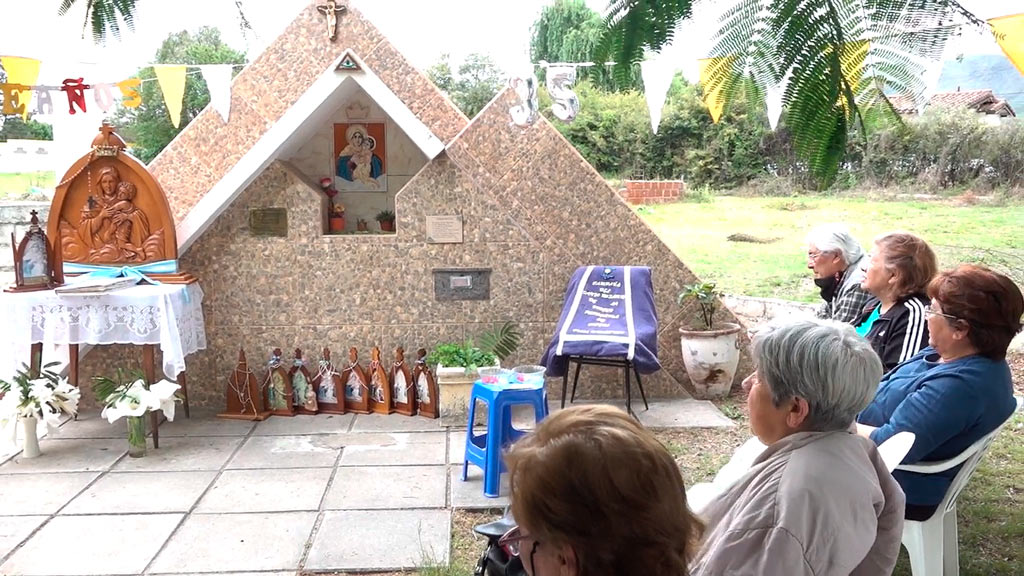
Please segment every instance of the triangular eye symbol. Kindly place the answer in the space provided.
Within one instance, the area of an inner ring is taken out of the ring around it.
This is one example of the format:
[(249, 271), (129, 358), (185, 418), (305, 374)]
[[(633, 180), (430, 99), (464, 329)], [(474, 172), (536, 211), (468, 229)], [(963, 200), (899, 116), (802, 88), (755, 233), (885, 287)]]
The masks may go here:
[(350, 50), (345, 52), (339, 61), (336, 70), (353, 71), (361, 70), (361, 67), (354, 57)]

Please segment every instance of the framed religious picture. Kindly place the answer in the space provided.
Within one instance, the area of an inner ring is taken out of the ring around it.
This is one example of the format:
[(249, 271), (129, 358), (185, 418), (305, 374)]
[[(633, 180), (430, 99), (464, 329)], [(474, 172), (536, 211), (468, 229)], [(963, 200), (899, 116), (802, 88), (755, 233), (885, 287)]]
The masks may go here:
[(322, 358), (319, 362), (317, 373), (311, 381), (315, 389), (319, 412), (331, 414), (345, 414), (345, 396), (344, 383), (341, 376), (337, 371), (330, 358), (330, 351), (326, 346), (322, 352)]
[(398, 347), (395, 351), (395, 359), (391, 369), (392, 403), (395, 412), (408, 416), (416, 415), (416, 392), (410, 370), (405, 360), (403, 347)]
[(386, 123), (382, 121), (374, 122), (355, 122), (334, 124), (334, 146), (335, 186), (340, 191), (372, 191), (387, 192), (386, 133)]
[(282, 365), (280, 348), (275, 348), (267, 367), (267, 374), (263, 385), (264, 391), (265, 407), (272, 415), (287, 416), (294, 416), (293, 403), (293, 391), (289, 375)]
[(439, 417), (438, 402), (438, 389), (436, 381), (426, 361), (427, 352), (424, 347), (417, 350), (417, 357), (413, 370), (413, 380), (415, 384), (417, 406), (419, 415), (435, 419)]
[(351, 347), (347, 364), (342, 372), (341, 378), (344, 383), (345, 406), (347, 411), (362, 414), (370, 413), (369, 405), (370, 381), (368, 376), (358, 361), (358, 353), (356, 347)]
[(263, 400), (256, 376), (248, 367), (244, 350), (240, 349), (236, 366), (228, 378), (226, 393), (226, 410), (216, 416), (221, 418), (256, 421), (264, 420), (270, 414), (263, 407)]
[(369, 406), (371, 411), (375, 413), (385, 414), (389, 414), (393, 412), (391, 400), (391, 388), (387, 371), (383, 367), (380, 356), (380, 349), (376, 346), (371, 349), (371, 361), (369, 366), (370, 392)]
[(54, 259), (60, 256), (50, 243), (48, 238), (39, 225), (37, 212), (32, 209), (30, 225), (28, 230), (20, 242), (16, 241), (15, 233), (11, 233), (11, 244), (14, 252), (13, 257), (15, 272), (15, 284), (5, 290), (9, 292), (15, 292), (43, 290), (54, 288), (62, 283), (62, 265)]
[(295, 412), (299, 414), (315, 415), (318, 411), (318, 406), (316, 392), (312, 384), (312, 379), (304, 364), (302, 357), (302, 350), (297, 348), (294, 353), (293, 365), (289, 372), (289, 378), (293, 392), (293, 401)]

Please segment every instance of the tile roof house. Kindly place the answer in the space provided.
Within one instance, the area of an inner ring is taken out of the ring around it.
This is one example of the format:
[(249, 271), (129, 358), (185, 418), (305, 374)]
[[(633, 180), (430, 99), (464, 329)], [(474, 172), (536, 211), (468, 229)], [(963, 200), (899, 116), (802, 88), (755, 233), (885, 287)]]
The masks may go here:
[[(928, 107), (959, 108), (967, 108), (984, 115), (991, 115), (999, 118), (1016, 116), (1015, 112), (1007, 100), (998, 97), (989, 89), (940, 92), (933, 95), (928, 102)], [(917, 105), (909, 96), (897, 94), (888, 97), (889, 101), (897, 112), (902, 115), (916, 114), (919, 110)]]
[[(664, 369), (643, 379), (649, 396), (687, 396), (678, 329), (696, 318), (694, 308), (681, 309), (674, 300), (682, 285), (696, 280), (692, 273), (560, 134), (543, 117), (527, 129), (512, 125), (508, 109), (516, 103), (513, 91), (504, 91), (470, 121), (353, 6), (338, 16), (336, 41), (328, 40), (323, 16), (310, 4), (274, 42), (234, 78), (229, 122), (207, 107), (149, 166), (165, 190), (177, 224), (181, 269), (197, 276), (203, 289), (208, 348), (188, 358), (189, 396), (195, 405), (221, 406), (226, 382), (241, 345), (255, 367), (274, 348), (307, 350), (308, 363), (326, 345), (340, 353), (354, 345), (365, 363), (371, 346), (379, 346), (387, 359), (397, 345), (409, 350), (465, 340), (508, 319), (517, 322), (525, 335), (518, 353), (506, 363), (536, 363), (553, 335), (571, 273), (583, 264), (651, 266), (659, 324), (658, 353)], [(317, 183), (324, 174), (333, 175), (337, 157), (335, 124), (376, 120), (386, 124), (388, 178), (380, 191), (342, 192), (349, 230), (381, 209), (393, 209), (397, 216), (395, 234), (325, 234), (326, 200)], [(435, 269), (490, 269), (489, 300), (435, 300)], [(621, 395), (620, 370), (587, 367), (581, 397), (611, 398)], [(249, 227), (249, 211), (269, 207), (287, 209), (287, 237), (258, 236)], [(82, 382), (132, 357), (131, 351), (109, 346), (93, 350), (81, 363)], [(427, 239), (427, 216), (461, 215), (463, 242), (440, 244)], [(750, 372), (746, 356), (735, 381)], [(735, 320), (727, 309), (720, 319)]]

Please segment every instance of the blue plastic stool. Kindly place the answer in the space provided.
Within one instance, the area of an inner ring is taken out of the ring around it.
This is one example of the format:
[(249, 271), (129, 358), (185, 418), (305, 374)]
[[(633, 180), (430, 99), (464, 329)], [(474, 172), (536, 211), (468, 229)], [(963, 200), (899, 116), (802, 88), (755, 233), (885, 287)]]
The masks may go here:
[[(511, 406), (521, 404), (528, 404), (534, 407), (535, 418), (538, 423), (548, 415), (547, 396), (543, 382), (528, 387), (518, 383), (513, 387), (507, 387), (501, 384), (486, 384), (481, 381), (476, 381), (472, 389), (469, 408), (465, 450), (465, 460), (462, 468), (461, 481), (467, 480), (468, 464), (473, 464), (484, 470), (484, 496), (492, 498), (499, 498), (501, 473), (507, 471), (502, 459), (502, 450), (517, 439), (523, 436), (526, 432), (513, 428), (511, 420)], [(477, 399), (488, 404), (487, 432), (474, 436), (473, 429)]]

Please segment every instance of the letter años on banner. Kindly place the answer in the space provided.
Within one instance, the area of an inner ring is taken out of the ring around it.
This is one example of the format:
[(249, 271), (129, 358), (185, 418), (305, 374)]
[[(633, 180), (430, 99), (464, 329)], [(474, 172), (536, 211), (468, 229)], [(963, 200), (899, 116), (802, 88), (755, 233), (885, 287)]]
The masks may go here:
[(94, 84), (92, 87), (95, 102), (102, 112), (107, 113), (114, 103), (113, 96), (110, 89), (111, 85), (109, 84)]
[(569, 66), (548, 67), (546, 80), (548, 91), (553, 100), (552, 111), (557, 118), (565, 122), (572, 122), (580, 110), (580, 103), (578, 98), (571, 87), (576, 82), (576, 68)]
[(36, 103), (35, 114), (53, 114), (53, 106), (52, 97), (50, 91), (45, 89), (36, 90)]
[(140, 78), (129, 78), (116, 84), (120, 90), (122, 95), (122, 105), (129, 108), (135, 108), (141, 105), (142, 101), (140, 93), (137, 90), (141, 84)]
[(87, 112), (84, 91), (91, 87), (83, 83), (83, 78), (72, 79), (71, 78), (63, 80), (63, 86), (59, 89), (67, 94), (70, 115), (77, 114), (74, 105), (78, 104), (79, 109), (84, 113)]
[(27, 91), (29, 87), (24, 85), (11, 83), (0, 84), (0, 91), (2, 91), (4, 98), (2, 109), (4, 115), (24, 114), (26, 105), (22, 101), (22, 91)]

